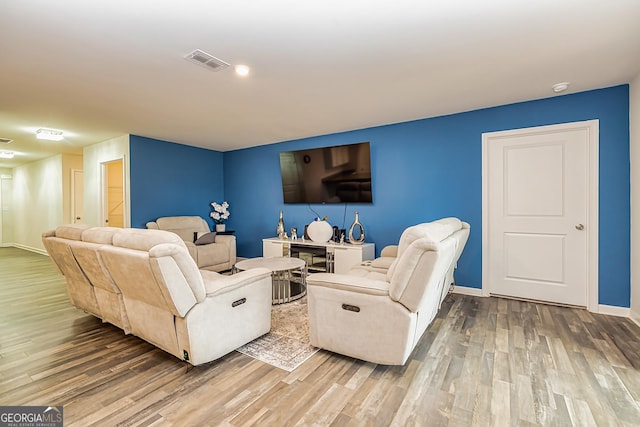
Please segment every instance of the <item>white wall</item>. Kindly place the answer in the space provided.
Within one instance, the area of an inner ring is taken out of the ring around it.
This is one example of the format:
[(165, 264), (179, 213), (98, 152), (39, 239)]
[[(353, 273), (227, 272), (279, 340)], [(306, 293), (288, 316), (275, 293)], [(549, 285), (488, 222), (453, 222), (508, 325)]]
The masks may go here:
[(12, 241), (11, 224), (11, 218), (9, 212), (12, 196), (12, 176), (13, 172), (12, 169), (6, 168), (0, 168), (0, 246), (7, 246)]
[(630, 136), (631, 188), (631, 301), (631, 317), (640, 324), (640, 74), (630, 83)]
[(63, 186), (62, 155), (57, 155), (45, 159), (14, 168), (12, 183), (12, 202), (10, 208), (10, 214), (12, 218), (12, 241), (13, 245), (38, 252), (44, 252), (41, 235), (44, 231), (49, 230), (63, 223)]
[(2, 205), (2, 245), (12, 245), (37, 252), (45, 253), (41, 238), (42, 232), (52, 229), (61, 224), (70, 222), (71, 216), (71, 183), (70, 177), (72, 168), (78, 169), (82, 168), (82, 155), (59, 154), (51, 157), (14, 168), (10, 174), (11, 178), (1, 179)]
[(129, 196), (130, 192), (129, 187), (130, 178), (129, 151), (129, 136), (128, 134), (83, 148), (84, 170), (84, 223), (97, 226), (103, 225), (101, 215), (103, 204), (101, 188), (103, 184), (102, 169), (102, 163), (119, 159), (123, 159), (123, 163), (125, 171), (124, 193), (125, 205), (125, 227), (130, 226), (130, 200)]

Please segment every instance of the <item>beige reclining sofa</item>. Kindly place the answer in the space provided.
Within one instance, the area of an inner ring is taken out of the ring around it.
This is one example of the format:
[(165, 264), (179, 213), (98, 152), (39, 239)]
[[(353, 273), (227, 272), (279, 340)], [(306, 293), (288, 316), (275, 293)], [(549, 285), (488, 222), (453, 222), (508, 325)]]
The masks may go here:
[(310, 339), (314, 346), (370, 362), (388, 365), (403, 365), (436, 315), (453, 279), (453, 270), (469, 234), (469, 225), (456, 218), (447, 218), (442, 220), (416, 225), (408, 228), (402, 233), (397, 250), (385, 253), (389, 259), (368, 265), (355, 267), (347, 274), (318, 273), (307, 276), (307, 287)]
[[(202, 218), (198, 216), (173, 216), (159, 218), (155, 221), (151, 221), (146, 224), (147, 229), (156, 229), (169, 231), (174, 233), (181, 237), (185, 244), (190, 254), (200, 269), (205, 269), (219, 272), (232, 269), (236, 261), (236, 238), (232, 235), (221, 235), (211, 231), (207, 222)], [(200, 244), (197, 239), (204, 240), (203, 235), (212, 236), (213, 243)]]
[(121, 328), (124, 332), (133, 334), (177, 357), (194, 365), (206, 363), (219, 358), (269, 331), (271, 327), (271, 272), (266, 269), (254, 269), (227, 276), (211, 271), (198, 269), (183, 240), (176, 234), (161, 230), (121, 229), (80, 225), (65, 225), (44, 233), (42, 237), (45, 248), (66, 280), (69, 297), (73, 305)]

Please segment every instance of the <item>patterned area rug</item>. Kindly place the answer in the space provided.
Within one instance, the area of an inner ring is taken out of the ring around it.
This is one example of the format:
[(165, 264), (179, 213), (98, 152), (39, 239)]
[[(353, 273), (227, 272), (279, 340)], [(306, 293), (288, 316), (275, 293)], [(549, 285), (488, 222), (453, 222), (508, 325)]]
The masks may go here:
[(237, 351), (287, 371), (291, 372), (319, 350), (309, 343), (308, 327), (307, 298), (302, 298), (290, 303), (272, 306), (272, 320), (271, 331), (265, 335), (237, 349)]

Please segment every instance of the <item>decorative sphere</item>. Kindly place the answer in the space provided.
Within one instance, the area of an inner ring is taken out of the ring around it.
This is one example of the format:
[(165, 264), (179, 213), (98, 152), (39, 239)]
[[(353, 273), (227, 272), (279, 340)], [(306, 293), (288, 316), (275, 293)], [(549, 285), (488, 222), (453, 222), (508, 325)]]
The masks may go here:
[(308, 225), (307, 229), (307, 233), (310, 239), (315, 242), (323, 243), (329, 241), (333, 235), (333, 230), (331, 225), (326, 221), (313, 221)]

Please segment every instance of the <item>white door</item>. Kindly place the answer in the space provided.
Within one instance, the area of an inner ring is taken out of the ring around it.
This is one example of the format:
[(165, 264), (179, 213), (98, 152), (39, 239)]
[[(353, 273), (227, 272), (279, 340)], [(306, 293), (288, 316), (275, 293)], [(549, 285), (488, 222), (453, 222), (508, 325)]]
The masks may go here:
[(590, 281), (595, 280), (590, 274), (589, 265), (593, 255), (590, 246), (597, 234), (597, 223), (593, 209), (593, 198), (597, 199), (597, 181), (592, 178), (598, 169), (593, 170), (593, 144), (597, 145), (597, 121), (483, 134), (484, 185), (483, 204), (483, 279), (491, 294), (580, 306), (590, 306)]

